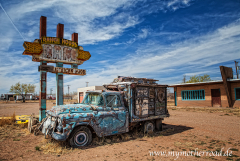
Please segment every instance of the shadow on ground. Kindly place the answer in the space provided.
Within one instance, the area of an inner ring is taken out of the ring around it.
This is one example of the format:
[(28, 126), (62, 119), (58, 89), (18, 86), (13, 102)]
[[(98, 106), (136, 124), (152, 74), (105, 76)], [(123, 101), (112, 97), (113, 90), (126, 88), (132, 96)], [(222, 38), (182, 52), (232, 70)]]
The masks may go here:
[[(140, 128), (136, 128), (127, 133), (109, 136), (101, 138), (96, 136), (96, 134), (93, 134), (93, 139), (91, 145), (90, 145), (86, 147), (81, 147), (78, 149), (88, 149), (106, 145), (111, 144), (113, 144), (123, 142), (127, 142), (129, 141), (138, 139), (140, 141), (148, 141), (145, 139), (149, 137), (168, 136), (173, 135), (179, 133), (181, 133), (188, 130), (193, 129), (192, 127), (183, 126), (179, 125), (163, 124), (163, 130), (161, 131), (156, 131), (152, 133), (146, 134), (144, 134), (141, 127)], [(59, 142), (52, 139), (48, 141), (59, 145), (68, 149), (72, 149), (71, 148), (66, 142)]]

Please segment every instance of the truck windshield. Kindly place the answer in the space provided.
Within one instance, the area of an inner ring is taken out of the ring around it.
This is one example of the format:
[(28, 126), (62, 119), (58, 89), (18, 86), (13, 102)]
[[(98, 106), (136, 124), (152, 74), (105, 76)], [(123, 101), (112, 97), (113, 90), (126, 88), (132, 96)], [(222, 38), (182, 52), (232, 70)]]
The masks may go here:
[(103, 98), (101, 94), (97, 93), (87, 93), (82, 103), (95, 105), (99, 106), (103, 106), (104, 104)]

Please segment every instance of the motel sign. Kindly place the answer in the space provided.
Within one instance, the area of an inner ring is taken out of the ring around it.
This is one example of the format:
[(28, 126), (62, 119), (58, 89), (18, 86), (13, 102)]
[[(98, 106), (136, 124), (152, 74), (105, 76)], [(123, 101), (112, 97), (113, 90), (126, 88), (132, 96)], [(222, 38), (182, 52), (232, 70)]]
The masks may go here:
[[(82, 75), (80, 76), (86, 75), (86, 70), (82, 69), (78, 69), (78, 65), (81, 65), (85, 61), (90, 59), (91, 55), (88, 51), (84, 51), (82, 46), (78, 46), (78, 34), (73, 32), (72, 36), (72, 40), (68, 40), (63, 38), (64, 34), (64, 24), (58, 24), (57, 26), (56, 37), (47, 37), (47, 18), (41, 15), (40, 22), (40, 26), (39, 39), (36, 39), (32, 42), (24, 42), (23, 44), (24, 50), (23, 55), (28, 55), (32, 56), (32, 61), (36, 62), (40, 62), (40, 66), (37, 68), (40, 73), (40, 87), (39, 104), (40, 108), (39, 115), (39, 121), (46, 117), (45, 111), (46, 109), (46, 102), (47, 80), (47, 72), (56, 73), (56, 105), (63, 105), (63, 74), (78, 75)], [(71, 68), (63, 68), (63, 64), (71, 65)], [(46, 63), (56, 63), (56, 67), (48, 65)]]

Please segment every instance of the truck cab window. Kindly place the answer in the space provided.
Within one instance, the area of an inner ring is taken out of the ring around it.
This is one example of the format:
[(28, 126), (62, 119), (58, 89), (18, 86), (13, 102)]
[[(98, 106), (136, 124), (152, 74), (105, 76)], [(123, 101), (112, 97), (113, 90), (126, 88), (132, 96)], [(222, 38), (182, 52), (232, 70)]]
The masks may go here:
[(86, 95), (83, 101), (83, 103), (87, 104), (91, 104), (99, 106), (103, 106), (104, 104), (103, 98), (101, 94), (95, 93), (90, 93)]
[(121, 106), (121, 102), (119, 96), (117, 95), (109, 95), (107, 96), (106, 97), (106, 106), (109, 107), (120, 107)]

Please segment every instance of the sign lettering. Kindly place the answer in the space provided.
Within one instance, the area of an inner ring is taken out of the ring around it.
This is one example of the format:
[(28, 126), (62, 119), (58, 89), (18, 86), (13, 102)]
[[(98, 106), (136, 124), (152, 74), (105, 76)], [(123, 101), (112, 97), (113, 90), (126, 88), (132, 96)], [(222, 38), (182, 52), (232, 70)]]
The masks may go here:
[(78, 48), (78, 43), (76, 42), (65, 39), (61, 39), (57, 37), (42, 37), (41, 40), (41, 44), (55, 44), (64, 45), (75, 48)]
[(39, 67), (39, 71), (44, 71), (54, 73), (60, 73), (74, 75), (86, 75), (86, 70), (82, 69), (68, 68), (56, 67), (48, 65), (40, 65)]

